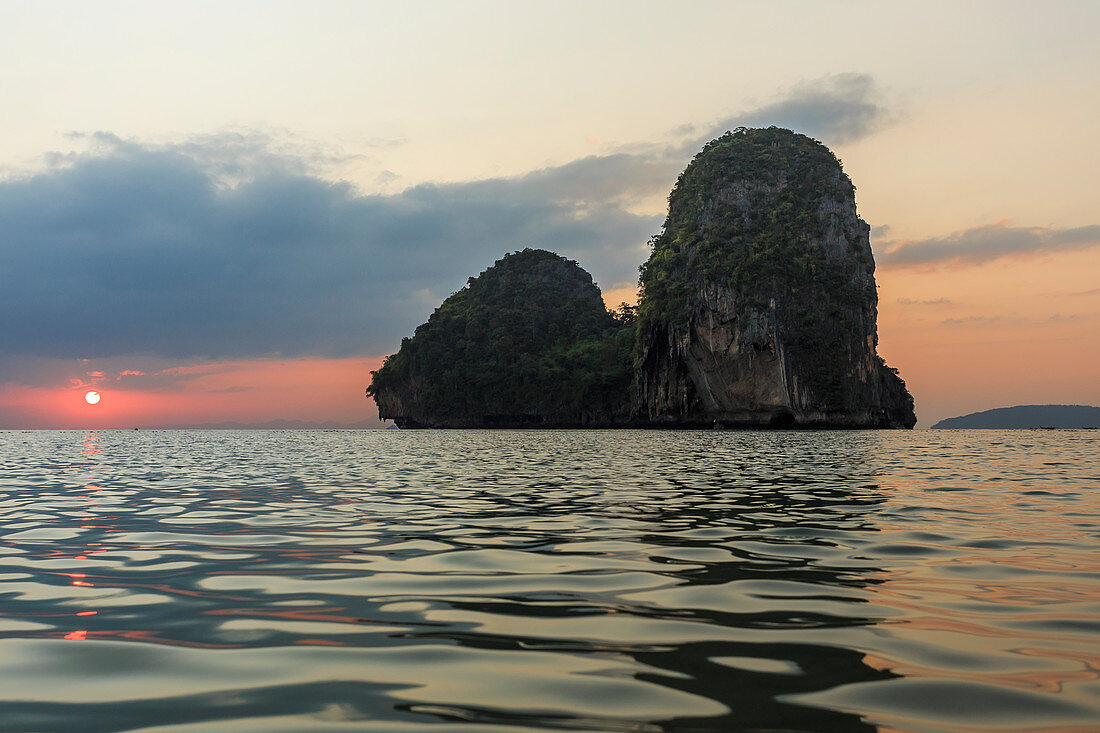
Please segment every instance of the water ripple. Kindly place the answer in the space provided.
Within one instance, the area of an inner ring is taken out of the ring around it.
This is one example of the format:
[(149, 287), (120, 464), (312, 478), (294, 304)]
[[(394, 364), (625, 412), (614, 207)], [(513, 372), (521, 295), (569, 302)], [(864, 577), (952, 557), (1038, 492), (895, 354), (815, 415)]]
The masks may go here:
[(1096, 431), (736, 432), (580, 431), (56, 432), (0, 432), (0, 731), (160, 731), (511, 731), (898, 730), (903, 731), (1094, 730), (1100, 722), (1100, 436)]

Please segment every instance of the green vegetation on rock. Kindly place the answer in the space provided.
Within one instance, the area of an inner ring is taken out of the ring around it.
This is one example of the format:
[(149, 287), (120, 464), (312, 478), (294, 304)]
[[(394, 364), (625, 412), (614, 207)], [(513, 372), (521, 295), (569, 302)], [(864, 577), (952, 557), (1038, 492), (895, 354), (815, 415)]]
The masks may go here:
[(816, 215), (818, 208), (854, 196), (854, 186), (841, 171), (840, 162), (825, 146), (805, 136), (775, 127), (766, 129), (738, 129), (707, 143), (680, 175), (669, 199), (669, 213), (662, 233), (652, 240), (653, 254), (641, 268), (642, 318), (654, 313), (669, 317), (684, 315), (698, 282), (708, 281), (757, 292), (761, 282), (799, 282), (816, 274), (824, 259), (813, 243), (825, 238), (828, 220)]
[(378, 402), (381, 416), (409, 426), (489, 426), (600, 425), (622, 420), (628, 407), (634, 330), (630, 311), (609, 314), (590, 275), (573, 262), (544, 250), (527, 249), (507, 255), (446, 300), (374, 374), (368, 392)]
[(847, 342), (864, 328), (864, 305), (877, 303), (870, 252), (847, 247), (862, 234), (854, 214), (854, 187), (835, 156), (824, 145), (803, 135), (775, 127), (766, 129), (738, 129), (708, 143), (681, 174), (670, 197), (669, 213), (662, 233), (652, 240), (653, 254), (641, 270), (640, 314), (644, 331), (653, 321), (683, 323), (689, 319), (700, 289), (711, 285), (735, 293), (740, 311), (764, 314), (774, 307), (778, 333), (791, 363), (798, 364), (806, 385), (832, 410), (846, 409), (843, 370), (836, 368), (851, 360)]

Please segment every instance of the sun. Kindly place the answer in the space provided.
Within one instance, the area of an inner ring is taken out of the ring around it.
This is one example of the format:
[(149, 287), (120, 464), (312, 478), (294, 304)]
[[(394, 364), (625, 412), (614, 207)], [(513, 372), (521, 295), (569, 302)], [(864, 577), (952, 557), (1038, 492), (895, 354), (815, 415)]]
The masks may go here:
[(94, 405), (100, 402), (101, 396), (99, 392), (95, 391), (90, 391), (85, 394), (84, 398), (87, 403), (91, 405)]

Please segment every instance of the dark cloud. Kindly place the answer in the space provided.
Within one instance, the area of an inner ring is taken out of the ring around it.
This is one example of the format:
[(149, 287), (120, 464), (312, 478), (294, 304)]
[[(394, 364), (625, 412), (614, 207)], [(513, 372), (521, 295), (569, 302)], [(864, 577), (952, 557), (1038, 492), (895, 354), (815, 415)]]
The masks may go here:
[[(1056, 313), (1051, 315), (1039, 318), (1026, 318), (1018, 316), (988, 316), (978, 315), (974, 316), (944, 319), (938, 322), (942, 325), (952, 326), (969, 325), (988, 325), (992, 324), (1034, 327), (1035, 326), (1043, 326), (1053, 323), (1075, 322), (1081, 320), (1083, 316), (1076, 314), (1066, 315)], [(1085, 316), (1085, 318), (1092, 318), (1095, 316)]]
[(239, 182), (226, 186), (224, 166), (211, 166), (191, 149), (149, 148), (122, 141), (108, 151), (70, 161), (35, 177), (0, 183), (0, 349), (7, 354), (96, 357), (135, 352), (174, 358), (309, 354), (331, 356), (388, 352), (449, 293), (508, 251), (530, 246), (549, 248), (581, 261), (599, 280), (609, 283), (632, 279), (645, 254), (645, 241), (660, 224), (655, 217), (632, 215), (617, 203), (636, 183), (627, 168), (638, 163), (611, 158), (602, 168), (587, 160), (514, 179), (415, 187), (393, 196), (361, 196), (348, 185), (332, 183), (284, 165), (277, 155), (232, 172)]
[(883, 244), (891, 244), (889, 237), (892, 230), (891, 226), (887, 224), (875, 225), (871, 228), (870, 235), (870, 239), (873, 246), (877, 249)]
[[(648, 162), (651, 171), (660, 169), (672, 182), (688, 161), (709, 141), (739, 127), (782, 127), (804, 134), (830, 145), (842, 144), (863, 138), (887, 126), (897, 115), (882, 99), (873, 76), (866, 74), (846, 73), (829, 75), (797, 83), (769, 103), (730, 115), (710, 124), (684, 124), (672, 129), (669, 134), (681, 141), (677, 144), (663, 146), (650, 144), (625, 146), (619, 150), (626, 156)], [(890, 228), (883, 227), (882, 234)]]
[(948, 298), (928, 299), (898, 298), (897, 303), (905, 305), (920, 305), (924, 306), (952, 304), (955, 302)]
[(1003, 319), (999, 316), (990, 317), (986, 316), (971, 316), (959, 318), (950, 318), (940, 321), (941, 325), (955, 326), (962, 325), (991, 324), (999, 322)]
[(881, 266), (902, 267), (948, 265), (974, 265), (1005, 257), (1033, 255), (1057, 252), (1089, 249), (1100, 245), (1100, 226), (1096, 225), (1063, 229), (1039, 227), (1011, 227), (1003, 221), (958, 232), (946, 237), (896, 243), (888, 242), (878, 245), (883, 248), (875, 257)]
[[(269, 128), (264, 130), (249, 129), (231, 130), (190, 136), (180, 141), (158, 144), (142, 143), (122, 138), (112, 133), (101, 131), (91, 133), (71, 132), (66, 136), (90, 152), (100, 154), (154, 152), (158, 151), (184, 154), (202, 165), (203, 170), (222, 185), (230, 185), (266, 172), (289, 172), (307, 175), (324, 175), (337, 178), (353, 166), (374, 162), (374, 158), (362, 152), (350, 154), (338, 147), (310, 140), (283, 130)], [(358, 141), (358, 148), (365, 150), (389, 149), (404, 144), (402, 140), (371, 139)], [(87, 154), (72, 153), (47, 155), (47, 162), (54, 167), (85, 160)]]
[(881, 99), (873, 77), (867, 74), (846, 73), (827, 76), (799, 83), (791, 88), (777, 100), (754, 109), (730, 117), (713, 126), (698, 142), (705, 142), (726, 130), (740, 126), (753, 127), (779, 126), (801, 132), (831, 145), (851, 142), (869, 135), (889, 123), (893, 114)]

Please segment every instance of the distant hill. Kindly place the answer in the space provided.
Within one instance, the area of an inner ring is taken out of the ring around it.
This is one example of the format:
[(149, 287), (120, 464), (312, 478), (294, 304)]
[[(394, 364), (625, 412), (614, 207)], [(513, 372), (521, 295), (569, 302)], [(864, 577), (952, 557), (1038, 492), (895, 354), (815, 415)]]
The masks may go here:
[(1100, 428), (1100, 407), (1077, 405), (1020, 405), (1010, 407), (998, 408), (942, 420), (931, 427), (935, 429), (1023, 429), (1049, 427), (1058, 428)]

